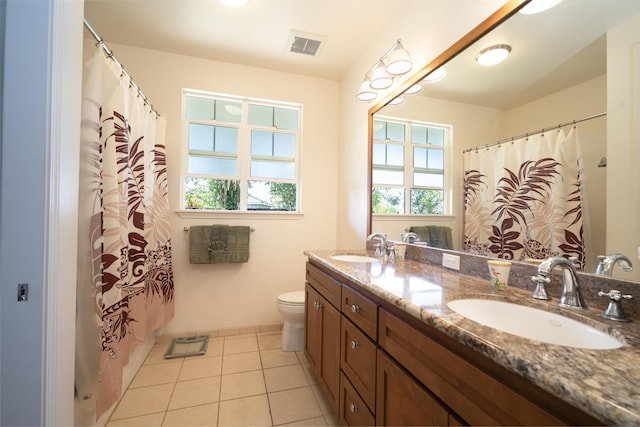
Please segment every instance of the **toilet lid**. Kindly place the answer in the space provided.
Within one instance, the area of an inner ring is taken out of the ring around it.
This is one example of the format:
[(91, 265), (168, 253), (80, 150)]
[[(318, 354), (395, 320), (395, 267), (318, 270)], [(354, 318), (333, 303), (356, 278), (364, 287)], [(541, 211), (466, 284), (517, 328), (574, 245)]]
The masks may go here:
[(281, 302), (291, 304), (304, 304), (305, 300), (305, 291), (295, 291), (293, 292), (284, 293), (278, 296), (278, 300)]

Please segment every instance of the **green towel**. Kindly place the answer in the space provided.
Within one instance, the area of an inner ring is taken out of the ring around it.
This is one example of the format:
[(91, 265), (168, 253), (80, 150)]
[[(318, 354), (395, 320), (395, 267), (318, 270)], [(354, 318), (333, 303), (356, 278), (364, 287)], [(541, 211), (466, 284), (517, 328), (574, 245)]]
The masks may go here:
[(229, 226), (227, 237), (227, 254), (225, 262), (236, 263), (246, 262), (249, 260), (250, 252), (249, 248), (250, 236), (250, 227), (246, 226)]
[(208, 246), (208, 250), (210, 255), (210, 263), (223, 263), (228, 261), (226, 261), (228, 254), (228, 238), (229, 226), (225, 225), (212, 225), (210, 227), (211, 231), (210, 242)]
[(191, 226), (189, 230), (190, 250), (190, 264), (208, 264), (212, 261), (210, 259), (209, 246), (211, 242), (211, 226)]

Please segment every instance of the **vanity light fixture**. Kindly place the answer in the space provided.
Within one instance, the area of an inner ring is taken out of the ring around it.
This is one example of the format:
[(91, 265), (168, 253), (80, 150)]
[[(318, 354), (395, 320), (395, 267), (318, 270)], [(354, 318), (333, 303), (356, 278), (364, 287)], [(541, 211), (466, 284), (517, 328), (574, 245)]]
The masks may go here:
[(481, 65), (486, 66), (492, 66), (500, 63), (506, 59), (509, 55), (511, 51), (511, 46), (503, 44), (499, 44), (485, 48), (478, 53), (475, 58), (477, 62)]
[(356, 97), (357, 101), (364, 101), (368, 102), (374, 100), (377, 96), (377, 91), (389, 88), (394, 82), (395, 78), (403, 75), (407, 73), (412, 69), (413, 65), (410, 55), (403, 46), (399, 38), (394, 44), (374, 65), (365, 75), (365, 78), (358, 90)]
[(434, 83), (442, 80), (446, 77), (447, 73), (447, 71), (446, 70), (442, 68), (438, 68), (428, 75), (423, 79), (423, 82), (428, 83)]
[(533, 0), (522, 8), (519, 12), (523, 14), (527, 14), (527, 15), (540, 13), (553, 7), (563, 0)]
[(404, 96), (400, 95), (399, 95), (389, 102), (389, 105), (398, 105), (403, 103), (404, 101)]
[(420, 83), (416, 83), (407, 89), (404, 93), (404, 95), (412, 95), (420, 93), (423, 89), (423, 87)]

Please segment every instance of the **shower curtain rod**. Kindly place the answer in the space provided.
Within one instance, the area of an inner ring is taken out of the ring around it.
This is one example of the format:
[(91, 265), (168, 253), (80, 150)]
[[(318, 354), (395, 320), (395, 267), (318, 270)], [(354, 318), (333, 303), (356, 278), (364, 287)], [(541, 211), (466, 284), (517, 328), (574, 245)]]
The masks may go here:
[(134, 87), (139, 95), (143, 100), (143, 101), (151, 110), (157, 117), (160, 115), (153, 105), (144, 94), (140, 88), (135, 82), (132, 77), (128, 74), (121, 62), (118, 61), (113, 52), (106, 44), (102, 38), (97, 33), (88, 22), (86, 18), (84, 18), (84, 25), (92, 36), (93, 36), (97, 43), (102, 48), (106, 55), (118, 65), (121, 69), (122, 75), (128, 78), (131, 86)]
[(542, 133), (555, 129), (559, 129), (566, 126), (570, 125), (574, 125), (578, 123), (601, 117), (606, 115), (608, 113), (604, 112), (590, 116), (559, 124), (553, 127), (545, 128), (538, 131), (533, 132), (511, 137), (481, 146), (476, 147), (463, 150), (463, 154), (464, 153), (472, 151), (477, 151), (480, 149), (489, 148), (493, 146), (502, 144), (510, 141), (514, 141), (518, 139)]

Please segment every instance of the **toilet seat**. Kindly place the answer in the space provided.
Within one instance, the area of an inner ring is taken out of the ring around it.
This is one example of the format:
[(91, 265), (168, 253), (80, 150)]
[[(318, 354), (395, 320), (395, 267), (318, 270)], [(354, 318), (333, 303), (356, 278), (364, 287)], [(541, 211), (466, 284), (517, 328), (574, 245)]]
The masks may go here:
[(299, 306), (304, 305), (305, 301), (305, 291), (292, 291), (294, 292), (289, 292), (278, 295), (278, 303), (281, 304), (295, 306)]

